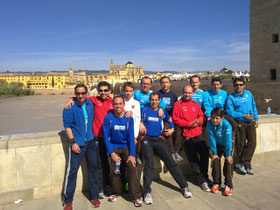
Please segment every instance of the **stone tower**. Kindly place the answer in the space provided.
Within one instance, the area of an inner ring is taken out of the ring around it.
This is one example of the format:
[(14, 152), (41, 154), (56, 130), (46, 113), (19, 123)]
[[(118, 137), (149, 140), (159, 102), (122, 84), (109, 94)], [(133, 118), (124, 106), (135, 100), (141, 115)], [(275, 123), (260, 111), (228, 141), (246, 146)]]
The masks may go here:
[(280, 0), (251, 0), (250, 11), (250, 66), (251, 80), (254, 82), (280, 82), (280, 20)]

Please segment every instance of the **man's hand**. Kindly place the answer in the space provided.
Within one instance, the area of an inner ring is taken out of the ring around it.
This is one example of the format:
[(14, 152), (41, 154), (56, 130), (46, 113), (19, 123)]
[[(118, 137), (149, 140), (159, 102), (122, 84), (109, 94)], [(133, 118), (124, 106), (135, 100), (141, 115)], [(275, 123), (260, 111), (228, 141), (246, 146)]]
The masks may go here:
[(121, 163), (121, 159), (114, 151), (111, 155), (112, 160), (116, 163)]
[(167, 136), (171, 136), (173, 134), (174, 130), (174, 128), (169, 128), (171, 129), (165, 129), (164, 131), (164, 135)]
[(194, 120), (194, 121), (190, 123), (190, 127), (197, 127), (195, 126), (199, 125), (199, 120), (198, 119)]
[(242, 116), (246, 119), (250, 120), (254, 120), (253, 117), (254, 116), (249, 114), (245, 114)]
[(72, 100), (71, 98), (69, 99), (68, 100), (64, 106), (65, 109), (71, 109), (71, 106), (75, 105), (74, 104), (73, 98)]
[(227, 156), (229, 157), (226, 157), (226, 159), (230, 165), (233, 163), (233, 158), (231, 156)]
[(75, 153), (79, 154), (80, 153), (80, 149), (79, 145), (75, 143), (75, 144), (72, 145), (72, 151)]
[(136, 161), (134, 156), (129, 156), (128, 161), (127, 159), (127, 164), (130, 160), (134, 168), (136, 165)]
[(126, 118), (134, 116), (132, 115), (134, 114), (130, 111), (127, 111), (126, 110), (125, 115)]
[(257, 121), (255, 121), (255, 127), (258, 128), (259, 124), (259, 122)]
[(141, 135), (146, 135), (147, 130), (146, 129), (142, 122), (141, 122), (139, 127), (139, 131)]
[(164, 114), (163, 108), (160, 107), (158, 111), (158, 116), (159, 118), (163, 118)]
[(217, 158), (218, 158), (220, 157), (216, 154), (213, 154), (211, 158), (211, 161), (213, 161)]

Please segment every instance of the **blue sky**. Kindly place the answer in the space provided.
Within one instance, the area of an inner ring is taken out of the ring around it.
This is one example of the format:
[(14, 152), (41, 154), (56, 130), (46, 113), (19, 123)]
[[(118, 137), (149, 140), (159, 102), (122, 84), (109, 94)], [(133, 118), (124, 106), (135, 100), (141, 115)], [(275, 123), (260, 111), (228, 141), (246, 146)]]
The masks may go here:
[(43, 0), (2, 0), (0, 4), (0, 72), (11, 71), (45, 71), (58, 70), (67, 71), (69, 67), (76, 69), (99, 70), (108, 70), (111, 57), (116, 64), (125, 64), (129, 59), (137, 66), (143, 65), (145, 71), (213, 71), (226, 67), (233, 70), (249, 70), (249, 0)]

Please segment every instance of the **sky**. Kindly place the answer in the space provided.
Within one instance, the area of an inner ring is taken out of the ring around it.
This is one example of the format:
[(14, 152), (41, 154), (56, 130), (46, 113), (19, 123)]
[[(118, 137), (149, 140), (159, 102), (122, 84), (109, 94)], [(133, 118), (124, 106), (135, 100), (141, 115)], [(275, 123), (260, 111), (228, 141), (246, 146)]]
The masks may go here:
[(130, 60), (137, 66), (143, 65), (144, 71), (183, 71), (187, 72), (198, 71), (217, 71), (224, 67), (236, 71), (249, 69), (249, 0), (1, 0), (0, 5), (0, 72), (33, 71), (67, 71), (71, 67), (75, 70), (79, 69), (90, 70), (108, 70), (111, 58), (115, 64), (124, 64)]

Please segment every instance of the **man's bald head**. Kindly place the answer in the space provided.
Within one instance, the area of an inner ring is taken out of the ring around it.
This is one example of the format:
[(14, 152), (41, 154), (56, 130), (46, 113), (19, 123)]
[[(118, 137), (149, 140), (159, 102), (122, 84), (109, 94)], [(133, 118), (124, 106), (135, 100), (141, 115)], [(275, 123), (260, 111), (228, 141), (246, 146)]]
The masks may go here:
[(193, 94), (193, 88), (190, 86), (188, 85), (184, 87), (183, 90), (183, 98), (187, 99), (187, 100), (191, 99), (191, 97)]
[(188, 91), (190, 88), (192, 93), (193, 89), (191, 86), (187, 85), (185, 86), (184, 86), (183, 91), (184, 93), (187, 89)]

